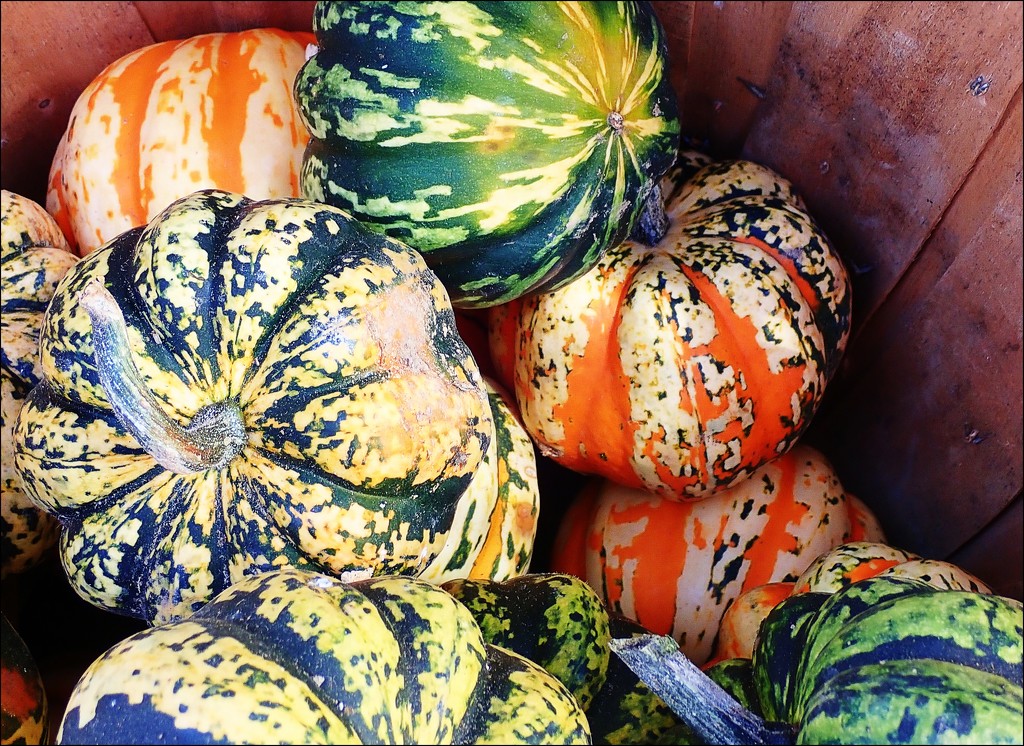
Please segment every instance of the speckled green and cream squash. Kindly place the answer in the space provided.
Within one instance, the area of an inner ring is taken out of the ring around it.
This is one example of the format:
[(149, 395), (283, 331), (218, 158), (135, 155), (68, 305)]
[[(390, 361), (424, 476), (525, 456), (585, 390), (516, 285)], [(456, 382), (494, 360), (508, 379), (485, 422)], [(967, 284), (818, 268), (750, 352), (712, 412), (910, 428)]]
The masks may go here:
[(368, 230), (336, 208), (300, 199), (251, 201), (238, 194), (206, 189), (174, 203), (147, 226), (133, 229), (81, 260), (59, 285), (46, 315), (40, 343), (43, 378), (23, 408), (15, 432), (16, 463), (30, 498), (62, 521), (60, 553), (70, 581), (78, 593), (95, 605), (158, 623), (187, 615), (244, 575), (289, 565), (340, 575), (347, 572), (416, 574), (447, 542), (457, 508), (494, 438), (491, 408), (477, 365), (458, 334), (446, 292), (415, 250)]
[(301, 180), (304, 196), (344, 208), (366, 223), (419, 249), (447, 287), (456, 307), (490, 307), (531, 292), (559, 287), (578, 276), (640, 225), (647, 202), (674, 158), (679, 136), (676, 98), (668, 80), (664, 32), (648, 2), (318, 2), (312, 20), (318, 48), (298, 73), (294, 87), (298, 108), (311, 137), (304, 156)]
[(992, 594), (937, 588), (915, 579), (881, 575), (857, 581), (834, 593), (809, 592), (792, 595), (772, 609), (761, 625), (751, 660), (752, 681), (764, 717), (735, 708), (735, 701), (724, 700), (667, 638), (651, 637), (611, 644), (653, 689), (663, 696), (689, 725), (715, 743), (750, 743), (767, 736), (775, 743), (894, 743), (1020, 743), (1024, 703), (1022, 656), (1024, 649), (1024, 612), (1020, 601)]
[(599, 689), (604, 685), (608, 662), (609, 616), (604, 604), (593, 590), (579, 578), (565, 574), (537, 573), (502, 581), (458, 579), (445, 583), (443, 587), (471, 610), (488, 642), (511, 649), (541, 665), (560, 680), (586, 710)]
[(44, 313), (58, 282), (76, 262), (57, 223), (34, 201), (3, 189), (0, 218), (0, 330), (0, 491), (2, 504), (0, 546), (0, 576), (17, 573), (37, 563), (56, 541), (58, 525), (55, 519), (33, 503), (24, 492), (14, 468), (13, 431), (15, 420), (28, 394), (39, 381), (41, 374), (38, 358), (39, 335)]
[(793, 447), (808, 426), (841, 359), (850, 330), (851, 288), (845, 266), (789, 181), (765, 166), (742, 160), (717, 161), (685, 149), (663, 182), (669, 228), (654, 246), (628, 240), (607, 251), (597, 265), (567, 286), (502, 304), (489, 310), (489, 345), (499, 380), (514, 393), (524, 424), (542, 454), (577, 472), (598, 474), (614, 482), (678, 500), (699, 499), (730, 488)]
[(469, 610), (440, 588), (419, 578), (389, 576), (346, 583), (326, 575), (288, 568), (245, 579), (225, 590), (192, 617), (147, 629), (112, 647), (88, 668), (72, 692), (58, 735), (58, 743), (129, 743), (440, 744), (587, 744), (591, 739), (583, 711), (562, 684), (539, 666), (513, 652), (487, 643)]

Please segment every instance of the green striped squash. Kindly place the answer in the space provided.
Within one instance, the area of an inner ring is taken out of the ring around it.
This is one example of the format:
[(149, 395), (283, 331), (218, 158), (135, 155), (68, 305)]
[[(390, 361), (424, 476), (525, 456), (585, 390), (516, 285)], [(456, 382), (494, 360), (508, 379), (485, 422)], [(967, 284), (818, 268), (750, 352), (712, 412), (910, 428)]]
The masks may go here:
[(590, 743), (589, 729), (579, 705), (559, 681), (535, 664), (509, 650), (486, 643), (470, 612), (445, 591), (419, 578), (390, 576), (347, 582), (322, 574), (286, 568), (245, 579), (225, 590), (190, 618), (171, 622), (139, 632), (108, 650), (85, 671), (72, 693), (57, 737), (61, 744), (90, 743), (440, 744), (444, 743), (567, 744)]
[(304, 155), (301, 178), (303, 196), (347, 209), (361, 221), (420, 250), (448, 289), (456, 307), (488, 307), (529, 293), (559, 287), (591, 268), (606, 249), (621, 242), (639, 225), (649, 196), (653, 207), (660, 208), (658, 181), (673, 162), (680, 134), (675, 95), (668, 81), (664, 32), (650, 4), (645, 2), (318, 2), (312, 20), (318, 49), (299, 71), (293, 88), (300, 115), (311, 136)]
[(669, 650), (669, 638), (650, 637), (637, 643), (612, 640), (613, 649), (700, 734), (716, 743), (752, 743), (767, 737), (774, 743), (847, 744), (1021, 743), (1024, 706), (1024, 608), (1018, 600), (987, 593), (939, 588), (915, 578), (880, 575), (857, 581), (833, 593), (805, 592), (787, 597), (770, 611), (761, 625), (750, 662), (752, 680), (763, 715), (736, 706), (677, 650)]
[(18, 573), (38, 563), (56, 542), (58, 525), (55, 519), (32, 502), (23, 489), (14, 467), (13, 432), (16, 419), (29, 393), (39, 382), (41, 374), (38, 358), (39, 336), (45, 310), (59, 281), (76, 262), (57, 223), (34, 201), (3, 189), (0, 216), (0, 360), (0, 483), (2, 505), (0, 547), (0, 577)]
[(234, 193), (206, 189), (175, 202), (148, 225), (130, 230), (80, 261), (57, 288), (43, 324), (39, 350), (44, 377), (22, 409), (15, 431), (15, 461), (29, 498), (62, 521), (60, 553), (72, 587), (92, 604), (157, 623), (186, 616), (243, 576), (288, 564), (334, 574), (417, 574), (449, 540), (456, 511), (496, 435), (490, 406), (476, 362), (458, 334), (446, 292), (415, 250), (366, 229), (337, 208), (299, 199), (253, 201)]

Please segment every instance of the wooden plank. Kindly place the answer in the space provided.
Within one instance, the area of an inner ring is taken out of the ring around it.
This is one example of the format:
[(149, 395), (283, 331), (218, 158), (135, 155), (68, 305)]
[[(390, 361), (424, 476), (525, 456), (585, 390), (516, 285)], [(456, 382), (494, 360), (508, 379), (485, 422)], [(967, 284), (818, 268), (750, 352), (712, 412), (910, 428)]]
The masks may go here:
[(66, 127), (70, 112), (80, 93), (107, 64), (134, 49), (153, 42), (152, 36), (131, 2), (93, 2), (76, 4), (71, 13), (68, 2), (3, 2), (0, 60), (3, 72), (3, 84), (0, 96), (0, 128), (2, 132), (2, 157), (0, 161), (0, 180), (4, 187), (43, 204), (49, 167), (58, 142)]
[[(184, 3), (176, 1), (150, 0), (135, 3), (140, 14), (145, 20), (156, 40), (179, 39), (213, 31), (234, 31), (251, 28), (270, 27), (287, 30), (312, 31), (312, 13), (315, 2), (306, 0), (283, 2), (194, 2)], [(183, 5), (187, 5), (187, 12), (183, 12)]]
[(876, 309), (916, 255), (969, 171), (1022, 79), (1022, 4), (1013, 2), (975, 2), (969, 3), (795, 2), (775, 70), (742, 152), (745, 156), (774, 168), (793, 181), (849, 266), (854, 269), (855, 329)]
[(688, 64), (681, 90), (680, 106), (683, 112), (683, 133), (695, 139), (707, 142), (707, 151), (717, 157), (733, 157), (737, 155), (753, 123), (756, 109), (767, 95), (767, 87), (790, 16), (793, 2), (754, 3), (750, 2), (701, 2), (695, 3)]
[[(1024, 376), (1024, 288), (1022, 250), (1022, 97), (1019, 86), (1008, 112), (912, 267), (850, 348), (843, 377), (835, 382), (807, 437), (830, 456), (844, 484), (874, 508), (893, 542), (939, 559), (958, 549), (998, 515), (1022, 490), (1024, 466), (1021, 462)], [(1018, 524), (1017, 542), (1024, 532)]]
[(1024, 522), (1024, 500), (1019, 494), (1006, 510), (965, 546), (960, 548), (947, 559), (986, 581), (995, 593), (1019, 600), (1024, 600), (1024, 583), (1021, 569), (1024, 565), (1021, 533)]
[[(693, 15), (696, 3), (691, 0), (675, 0), (651, 3), (665, 31), (670, 73), (669, 77), (677, 96), (681, 96), (686, 78), (690, 51)], [(685, 113), (681, 114), (685, 122)]]

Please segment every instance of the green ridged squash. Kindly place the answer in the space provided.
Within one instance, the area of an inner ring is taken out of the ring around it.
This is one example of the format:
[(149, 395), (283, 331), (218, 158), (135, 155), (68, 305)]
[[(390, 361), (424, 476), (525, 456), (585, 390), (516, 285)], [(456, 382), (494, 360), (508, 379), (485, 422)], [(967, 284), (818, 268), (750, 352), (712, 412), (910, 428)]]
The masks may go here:
[[(496, 469), (511, 456), (497, 447), (494, 415), (477, 363), (458, 333), (448, 295), (416, 250), (366, 228), (337, 208), (302, 199), (253, 201), (233, 192), (202, 190), (173, 203), (147, 226), (132, 229), (81, 260), (57, 287), (39, 333), (42, 378), (25, 403), (14, 428), (15, 463), (29, 498), (61, 522), (59, 554), (72, 586), (85, 599), (97, 606), (158, 624), (190, 615), (215, 595), (243, 577), (287, 565), (338, 575), (352, 573), (418, 575), (446, 550), (465, 499), (480, 512), (503, 501), (495, 491), (470, 489), (485, 459)], [(446, 560), (445, 572), (467, 566), (480, 552)], [(482, 539), (489, 532), (460, 517), (457, 523)], [(520, 536), (524, 551), (532, 547), (532, 533)], [(518, 563), (491, 563), (514, 572)]]
[(302, 161), (301, 186), (304, 197), (341, 207), (361, 221), (418, 249), (448, 289), (456, 307), (488, 307), (531, 293), (559, 287), (593, 267), (606, 249), (619, 243), (640, 225), (649, 197), (654, 211), (660, 208), (657, 183), (673, 162), (680, 137), (676, 97), (668, 80), (665, 35), (650, 3), (644, 2), (318, 2), (312, 24), (318, 45), (295, 79), (294, 93), (300, 115), (311, 136)]
[(732, 659), (749, 668), (739, 697), (735, 687), (718, 688), (684, 656), (670, 637), (648, 635), (641, 639), (612, 640), (612, 647), (689, 727), (712, 743), (878, 744), (1021, 743), (1024, 718), (1024, 606), (1017, 600), (989, 593), (938, 588), (915, 578), (879, 575), (852, 583), (833, 593), (811, 591), (790, 596), (775, 606), (761, 622), (751, 659)]
[(577, 702), (557, 679), (521, 655), (486, 643), (471, 613), (440, 587), (419, 578), (388, 576), (348, 582), (318, 573), (288, 568), (247, 578), (225, 590), (192, 617), (142, 630), (109, 649), (86, 670), (71, 694), (58, 735), (58, 743), (129, 744), (176, 743), (346, 744), (369, 743), (403, 744), (590, 744), (589, 727)]

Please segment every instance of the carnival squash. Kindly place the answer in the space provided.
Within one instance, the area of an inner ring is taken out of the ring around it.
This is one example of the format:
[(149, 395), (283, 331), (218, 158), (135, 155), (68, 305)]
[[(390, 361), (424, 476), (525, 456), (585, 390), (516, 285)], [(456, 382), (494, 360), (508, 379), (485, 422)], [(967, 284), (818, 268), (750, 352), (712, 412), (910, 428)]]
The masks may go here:
[(417, 573), (419, 577), (438, 584), (462, 578), (506, 581), (528, 572), (533, 555), (539, 520), (540, 498), (536, 459), (533, 445), (518, 419), (508, 393), (498, 384), (485, 376), (484, 380), (494, 424), (494, 435), (479, 467), (457, 508), (448, 540), (436, 557)]
[(15, 430), (15, 462), (29, 497), (61, 521), (60, 555), (73, 588), (94, 605), (157, 623), (188, 615), (236, 580), (286, 564), (330, 573), (415, 574), (436, 557), (447, 542), (459, 505), (495, 436), (490, 404), (477, 365), (457, 333), (447, 294), (416, 251), (367, 229), (336, 208), (300, 199), (256, 201), (218, 190), (203, 190), (174, 203), (147, 226), (130, 230), (80, 261), (58, 287), (45, 318), (39, 346), (44, 377), (22, 409)]
[(561, 286), (591, 268), (606, 249), (619, 243), (640, 224), (644, 209), (675, 156), (679, 130), (675, 95), (668, 80), (664, 32), (648, 2), (508, 2), (318, 2), (312, 20), (318, 48), (297, 75), (294, 88), (298, 108), (311, 136), (302, 165), (302, 195), (346, 209), (361, 221), (418, 249), (448, 289), (456, 307), (488, 307), (533, 292)]
[(0, 688), (0, 742), (5, 746), (12, 744), (49, 744), (49, 705), (38, 665), (24, 641), (11, 624), (6, 615), (0, 615), (0, 674), (2, 681)]
[(621, 484), (680, 500), (705, 497), (747, 479), (761, 466), (789, 450), (806, 429), (839, 362), (849, 334), (851, 290), (843, 264), (786, 179), (750, 161), (715, 161), (685, 149), (663, 183), (669, 227), (664, 238), (652, 246), (629, 240), (608, 251), (592, 270), (561, 289), (524, 298), (490, 309), (490, 348), (499, 378), (514, 394), (525, 426), (541, 452), (573, 471), (597, 474)]
[(795, 580), (814, 559), (834, 546), (850, 540), (881, 539), (881, 530), (868, 509), (856, 497), (845, 493), (830, 463), (819, 451), (801, 443), (786, 454), (758, 469), (751, 478), (703, 500), (679, 502), (605, 480), (591, 479), (562, 517), (550, 561), (553, 570), (583, 577), (611, 608), (637, 621), (653, 633), (672, 635), (691, 659), (701, 664), (709, 658), (726, 609), (746, 590), (776, 581)]
[(760, 628), (751, 660), (753, 682), (764, 717), (742, 709), (690, 663), (668, 638), (654, 636), (612, 643), (614, 650), (693, 728), (714, 743), (854, 743), (874, 744), (893, 743), (1020, 743), (1024, 703), (1022, 656), (1024, 649), (1024, 612), (1020, 601), (996, 595), (937, 588), (907, 577), (877, 576), (854, 582), (836, 593), (809, 592), (792, 595), (770, 611)]
[(0, 350), (2, 365), (0, 372), (0, 498), (2, 505), (0, 548), (0, 577), (19, 572), (37, 563), (57, 540), (57, 521), (34, 504), (24, 492), (14, 468), (13, 431), (16, 418), (26, 398), (41, 376), (38, 360), (39, 335), (45, 310), (58, 282), (78, 259), (69, 250), (60, 228), (41, 206), (26, 198), (3, 189), (0, 217)]
[(419, 578), (389, 576), (346, 583), (327, 575), (286, 568), (239, 581), (189, 618), (143, 630), (111, 648), (91, 665), (73, 690), (58, 736), (58, 743), (127, 744), (175, 743), (396, 744), (489, 743), (493, 744), (590, 743), (589, 731), (581, 708), (560, 682), (534, 663), (510, 651), (486, 643), (470, 612), (445, 591)]
[(771, 609), (791, 595), (810, 592), (835, 593), (860, 580), (880, 575), (913, 578), (939, 589), (960, 590), (978, 593), (992, 593), (991, 589), (978, 578), (950, 562), (923, 558), (919, 555), (875, 540), (853, 540), (841, 544), (815, 558), (795, 580), (769, 583), (745, 590), (726, 611), (722, 619), (711, 662), (727, 659), (751, 656), (759, 627)]
[(174, 200), (200, 189), (215, 188), (240, 193), (255, 199), (295, 197), (300, 195), (299, 180), (302, 154), (309, 136), (297, 116), (290, 88), (313, 37), (310, 32), (288, 32), (269, 28), (205, 34), (152, 44), (125, 55), (102, 70), (77, 99), (51, 165), (46, 204), (80, 254), (86, 254), (133, 227), (145, 225)]

